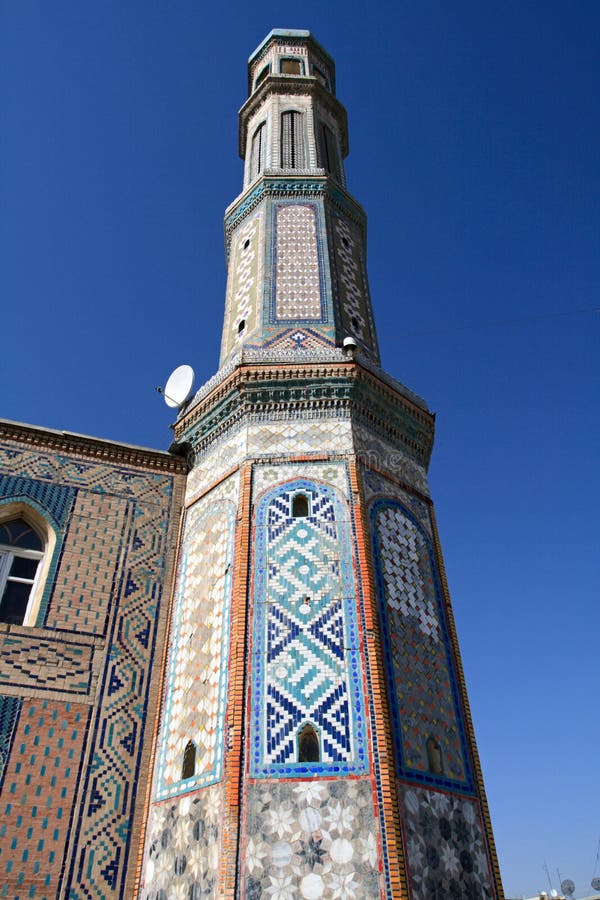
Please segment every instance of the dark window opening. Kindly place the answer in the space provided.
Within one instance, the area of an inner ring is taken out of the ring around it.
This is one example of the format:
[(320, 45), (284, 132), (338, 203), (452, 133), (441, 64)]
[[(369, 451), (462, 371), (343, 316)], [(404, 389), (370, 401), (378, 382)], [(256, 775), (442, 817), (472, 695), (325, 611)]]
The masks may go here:
[(261, 71), (257, 77), (255, 83), (255, 88), (257, 88), (265, 79), (269, 74), (270, 72), (270, 65), (266, 65)]
[(292, 504), (292, 517), (297, 518), (304, 518), (309, 516), (309, 508), (308, 497), (303, 494), (296, 494), (293, 499)]
[(281, 168), (302, 168), (304, 165), (304, 144), (302, 128), (302, 114), (297, 111), (287, 111), (282, 114), (281, 119)]
[(318, 735), (315, 730), (310, 724), (306, 724), (302, 729), (299, 735), (298, 742), (298, 762), (320, 762), (320, 751)]
[(280, 65), (280, 73), (288, 75), (303, 75), (303, 70), (302, 61), (298, 59), (289, 58), (287, 59), (282, 59)]
[(239, 322), (238, 327), (238, 334), (241, 334), (244, 330), (245, 329), (246, 323), (245, 319), (243, 319)]
[(317, 66), (313, 66), (313, 74), (317, 79), (324, 87), (329, 88), (328, 80), (326, 76)]
[(248, 239), (246, 239), (243, 245), (243, 250), (247, 250), (250, 245), (250, 240)]
[(342, 243), (347, 249), (350, 245), (350, 243), (346, 237), (342, 237)]
[(441, 748), (439, 744), (433, 737), (429, 737), (426, 742), (426, 747), (429, 771), (434, 774), (443, 774), (443, 769)]
[(0, 525), (0, 622), (8, 624), (23, 625), (36, 579), (38, 569), (43, 556), (44, 544), (38, 533), (23, 519), (19, 518)]
[(195, 775), (196, 759), (196, 747), (193, 741), (189, 741), (185, 748), (183, 757), (182, 770), (182, 780), (190, 778)]
[(340, 171), (339, 158), (336, 139), (330, 128), (326, 124), (321, 124), (319, 131), (321, 164), (324, 169), (333, 176), (336, 180), (340, 180)]
[(256, 178), (264, 168), (265, 164), (266, 141), (265, 140), (265, 123), (263, 122), (257, 129), (252, 138), (250, 166), (250, 173), (251, 179)]

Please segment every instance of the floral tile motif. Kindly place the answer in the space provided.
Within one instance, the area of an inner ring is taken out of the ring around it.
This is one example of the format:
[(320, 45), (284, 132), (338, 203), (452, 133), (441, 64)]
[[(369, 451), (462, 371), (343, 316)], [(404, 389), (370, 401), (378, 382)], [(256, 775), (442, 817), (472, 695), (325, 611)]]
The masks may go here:
[(411, 879), (413, 900), (483, 900), (494, 897), (489, 862), (486, 852), (486, 843), (476, 801), (427, 789), (412, 788), (404, 790), (403, 799), (409, 874)]
[(347, 780), (311, 781), (249, 785), (245, 834), (244, 887), (242, 894), (248, 900), (315, 900), (322, 897), (337, 900), (363, 900), (380, 897), (378, 834), (369, 781)]
[(144, 872), (144, 883), (141, 895), (142, 900), (194, 900), (216, 897), (220, 834), (219, 829), (222, 806), (222, 785), (214, 785), (193, 794), (188, 794), (176, 800), (154, 805), (151, 809), (148, 831)]

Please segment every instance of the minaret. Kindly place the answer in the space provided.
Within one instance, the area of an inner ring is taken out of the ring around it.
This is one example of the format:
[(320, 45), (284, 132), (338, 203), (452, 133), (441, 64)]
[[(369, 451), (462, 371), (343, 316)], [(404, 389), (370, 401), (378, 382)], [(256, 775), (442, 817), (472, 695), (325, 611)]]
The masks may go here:
[(155, 756), (155, 773), (149, 807), (140, 896), (149, 900), (217, 898), (478, 898), (501, 900), (502, 891), (427, 477), (435, 421), (425, 402), (381, 370), (366, 273), (366, 216), (346, 188), (344, 166), (348, 148), (346, 112), (336, 98), (334, 61), (307, 31), (273, 30), (249, 59), (249, 98), (240, 111), (239, 148), (245, 165), (243, 191), (225, 213), (228, 278), (220, 369), (181, 410), (174, 428), (176, 443), (189, 449), (190, 465)]

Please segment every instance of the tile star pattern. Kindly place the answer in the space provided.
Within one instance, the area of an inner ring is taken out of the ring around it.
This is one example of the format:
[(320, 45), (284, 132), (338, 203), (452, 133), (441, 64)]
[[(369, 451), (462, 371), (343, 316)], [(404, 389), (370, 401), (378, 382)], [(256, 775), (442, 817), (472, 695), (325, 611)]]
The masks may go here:
[[(393, 695), (392, 712), (395, 720), (401, 770), (423, 780), (437, 784), (458, 782), (471, 788), (472, 782), (467, 763), (465, 739), (458, 706), (456, 683), (453, 677), (449, 643), (441, 605), (432, 552), (425, 533), (397, 500), (377, 500), (372, 508), (375, 537), (376, 574), (384, 632), (384, 650), (389, 671), (388, 678)], [(437, 777), (429, 771), (426, 743), (431, 736), (441, 747), (443, 772)]]
[[(175, 610), (167, 674), (168, 688), (161, 738), (156, 797), (160, 799), (216, 781), (221, 777), (226, 694), (231, 577), (238, 476), (233, 476), (190, 508), (187, 513), (175, 601)], [(196, 770), (194, 777), (182, 780), (181, 774), (184, 750), (189, 740), (196, 744)]]
[(413, 900), (483, 900), (494, 897), (489, 861), (485, 849), (485, 838), (476, 802), (472, 799), (420, 788), (404, 789), (403, 800), (405, 819), (406, 842)]
[[(274, 488), (262, 498), (258, 508), (256, 534), (253, 641), (251, 774), (266, 776), (319, 772), (333, 774), (367, 771), (366, 739), (355, 602), (356, 591), (351, 563), (351, 535), (348, 510), (333, 488), (303, 479)], [(320, 736), (321, 762), (297, 763), (297, 741), (300, 728), (309, 722)], [(292, 501), (299, 492), (309, 498), (309, 516), (293, 518)]]
[(380, 897), (379, 874), (379, 837), (374, 814), (370, 782), (362, 780), (335, 780), (250, 784), (248, 790), (246, 828), (244, 843), (244, 877), (243, 896), (257, 900), (315, 900), (322, 897), (337, 900), (363, 900)]
[(214, 785), (200, 791), (188, 794), (174, 801), (167, 801), (153, 806), (148, 824), (146, 861), (144, 869), (145, 881), (140, 895), (143, 900), (205, 900), (217, 897), (217, 880), (219, 857), (220, 825), (222, 810), (222, 785)]

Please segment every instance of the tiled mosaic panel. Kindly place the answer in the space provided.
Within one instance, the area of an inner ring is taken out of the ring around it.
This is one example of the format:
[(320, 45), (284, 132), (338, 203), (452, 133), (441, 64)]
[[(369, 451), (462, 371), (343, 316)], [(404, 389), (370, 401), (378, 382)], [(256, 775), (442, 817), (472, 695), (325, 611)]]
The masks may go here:
[(432, 537), (432, 527), (428, 504), (412, 494), (404, 490), (394, 482), (367, 468), (363, 468), (362, 473), (365, 501), (367, 505), (374, 499), (380, 497), (392, 497), (399, 500), (412, 514), (426, 531), (430, 538)]
[(423, 532), (395, 501), (379, 502), (373, 508), (376, 536), (376, 572), (386, 634), (388, 664), (392, 666), (389, 676), (395, 695), (395, 712), (401, 733), (402, 768), (417, 773), (429, 773), (426, 742), (431, 737), (440, 744), (442, 756), (443, 778), (468, 783), (464, 752), (464, 736), (459, 723), (455, 685), (450, 670), (448, 640), (440, 609), (431, 554)]
[(370, 429), (354, 424), (353, 431), (355, 443), (355, 452), (366, 465), (388, 473), (408, 486), (414, 488), (424, 495), (429, 497), (429, 489), (426, 470), (423, 466), (413, 460), (395, 444), (391, 444), (374, 435)]
[(380, 897), (379, 874), (379, 833), (374, 814), (370, 782), (365, 781), (336, 779), (323, 781), (255, 783), (248, 786), (243, 869), (245, 876), (244, 896), (253, 900), (317, 900), (321, 898), (338, 898), (342, 900), (363, 900)]
[(1, 789), (6, 763), (8, 759), (12, 743), (13, 736), (21, 709), (22, 701), (20, 697), (0, 695), (0, 791)]
[(37, 630), (34, 635), (20, 634), (14, 630), (8, 633), (0, 633), (0, 684), (9, 684), (15, 687), (56, 690), (62, 693), (83, 694), (87, 695), (90, 691), (93, 648), (89, 645), (56, 640), (50, 635), (46, 640), (41, 637), (44, 632)]
[[(257, 212), (239, 228), (233, 240), (229, 261), (225, 319), (222, 346), (221, 365), (237, 345), (251, 335), (256, 329), (261, 314), (260, 293), (262, 283), (261, 264), (263, 249), (262, 243), (261, 214)], [(245, 326), (240, 330), (240, 325), (243, 321)]]
[(354, 336), (377, 360), (378, 356), (371, 315), (365, 268), (362, 253), (362, 241), (360, 229), (345, 218), (333, 216), (333, 230), (337, 279), (337, 304), (342, 316), (343, 332)]
[(236, 426), (210, 444), (207, 448), (196, 455), (193, 468), (187, 477), (186, 494), (186, 505), (188, 505), (205, 490), (242, 462), (247, 457), (247, 426)]
[[(237, 504), (238, 477), (234, 476), (189, 509), (186, 516), (180, 560), (167, 677), (167, 696), (160, 740), (158, 777), (156, 796), (160, 799), (218, 780), (221, 776), (226, 693), (234, 529)], [(190, 740), (197, 746), (195, 777), (181, 781), (184, 750)]]
[(49, 628), (80, 631), (91, 634), (104, 634), (111, 602), (114, 602), (114, 587), (122, 552), (123, 533), (128, 502), (123, 498), (84, 492), (80, 492), (77, 497), (72, 514), (58, 571), (46, 623)]
[(291, 204), (277, 207), (276, 295), (275, 315), (278, 320), (302, 319), (321, 319), (320, 279), (315, 214), (315, 209), (312, 205)]
[(413, 900), (482, 900), (495, 897), (486, 848), (486, 842), (476, 802), (470, 799), (421, 788), (404, 789), (403, 802), (408, 865)]
[(275, 338), (264, 342), (264, 347), (274, 353), (296, 353), (300, 352), (304, 354), (321, 352), (332, 346), (332, 341), (313, 328), (290, 328), (285, 331), (277, 330)]
[(274, 420), (265, 416), (264, 421), (252, 423), (248, 430), (247, 451), (249, 456), (295, 454), (310, 453), (343, 452), (351, 447), (352, 432), (349, 418), (327, 418)]
[[(351, 533), (348, 510), (332, 488), (302, 479), (274, 489), (260, 501), (257, 516), (254, 565), (254, 611), (252, 667), (251, 773), (257, 775), (284, 775), (310, 771), (337, 774), (366, 771), (367, 763), (364, 711), (356, 615), (356, 592), (352, 567)], [(320, 736), (320, 763), (297, 763), (298, 731), (309, 722)], [(292, 518), (292, 501), (299, 492), (309, 497), (310, 508), (308, 517)]]
[(219, 862), (220, 824), (222, 816), (222, 785), (214, 785), (176, 799), (152, 805), (150, 814), (143, 874), (142, 900), (201, 900), (217, 896), (217, 879)]
[(66, 456), (62, 454), (32, 450), (14, 442), (7, 441), (0, 443), (0, 473), (6, 472), (11, 475), (24, 475), (32, 479), (38, 479), (42, 482), (53, 482), (52, 486), (47, 486), (50, 492), (60, 490), (59, 486), (68, 485), (75, 487), (82, 487), (105, 494), (112, 494), (141, 502), (162, 504), (170, 498), (173, 479), (171, 475), (143, 471), (127, 466), (112, 465)]
[(253, 471), (253, 495), (256, 499), (266, 490), (275, 484), (293, 480), (299, 477), (310, 480), (316, 480), (332, 485), (348, 499), (350, 492), (347, 466), (344, 462), (337, 462), (310, 463), (304, 462), (287, 464), (281, 464), (276, 466), (262, 465), (255, 465)]
[(89, 708), (83, 705), (45, 701), (24, 701), (13, 739), (11, 753), (6, 766), (0, 804), (2, 815), (0, 827), (0, 897), (47, 898), (59, 896), (65, 852), (72, 837), (70, 830), (70, 816), (77, 791), (83, 752), (85, 748)]

